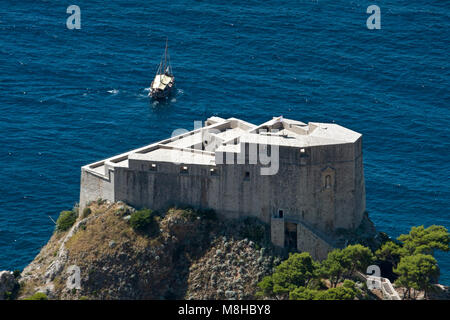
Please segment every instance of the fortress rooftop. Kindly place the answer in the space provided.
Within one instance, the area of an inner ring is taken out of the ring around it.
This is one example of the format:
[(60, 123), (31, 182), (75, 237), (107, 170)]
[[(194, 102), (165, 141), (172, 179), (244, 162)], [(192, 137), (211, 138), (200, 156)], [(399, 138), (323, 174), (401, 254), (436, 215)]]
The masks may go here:
[(353, 143), (360, 138), (360, 134), (336, 124), (311, 122), (307, 124), (299, 121), (287, 119), (279, 116), (258, 126), (235, 118), (224, 119), (219, 117), (211, 117), (205, 122), (205, 126), (192, 131), (183, 133), (162, 141), (84, 166), (83, 169), (97, 175), (106, 176), (107, 168), (112, 169), (116, 167), (129, 167), (129, 160), (142, 160), (152, 162), (163, 162), (204, 165), (215, 165), (216, 152), (225, 152), (240, 153), (240, 143), (272, 145), (301, 148), (317, 146)]

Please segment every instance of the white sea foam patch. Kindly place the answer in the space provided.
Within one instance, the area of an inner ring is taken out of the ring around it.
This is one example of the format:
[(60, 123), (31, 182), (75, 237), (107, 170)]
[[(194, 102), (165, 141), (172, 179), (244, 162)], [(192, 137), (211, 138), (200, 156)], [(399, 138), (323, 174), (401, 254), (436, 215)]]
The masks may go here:
[(111, 89), (113, 90), (109, 90), (106, 92), (113, 94), (118, 94), (119, 92), (119, 90), (117, 89)]
[(144, 88), (145, 93), (146, 92), (149, 92), (150, 91), (150, 87), (146, 88)]

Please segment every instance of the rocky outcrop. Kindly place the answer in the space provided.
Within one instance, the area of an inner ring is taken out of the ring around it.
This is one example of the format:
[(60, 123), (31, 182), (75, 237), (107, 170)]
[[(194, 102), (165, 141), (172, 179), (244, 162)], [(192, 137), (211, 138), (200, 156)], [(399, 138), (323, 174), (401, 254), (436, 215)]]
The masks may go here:
[(253, 299), (257, 288), (256, 284), (266, 275), (272, 272), (275, 261), (269, 245), (265, 246), (269, 242), (264, 236), (267, 226), (256, 220), (250, 224), (235, 220), (219, 221), (206, 214), (199, 214), (192, 210), (171, 209), (155, 218), (159, 227), (159, 231), (150, 235), (142, 232), (135, 232), (130, 225), (130, 215), (136, 210), (123, 203), (111, 203), (100, 201), (90, 205), (91, 213), (88, 217), (78, 218), (73, 227), (66, 232), (55, 232), (47, 244), (29, 266), (22, 272), (20, 298), (26, 298), (37, 292), (43, 292), (51, 299), (218, 299)]
[(231, 299), (250, 299), (254, 298), (254, 292), (258, 282), (262, 280), (263, 277), (272, 273), (273, 265), (278, 263), (280, 259), (274, 259), (272, 255), (268, 254), (266, 248), (262, 248), (258, 249), (255, 243), (246, 239), (239, 240), (231, 238), (224, 237), (217, 238), (209, 251), (200, 259), (191, 265), (188, 281), (188, 290), (186, 296), (187, 299), (212, 299), (216, 300)]
[(0, 300), (3, 300), (7, 298), (14, 290), (17, 284), (17, 282), (12, 272), (6, 271), (0, 271)]

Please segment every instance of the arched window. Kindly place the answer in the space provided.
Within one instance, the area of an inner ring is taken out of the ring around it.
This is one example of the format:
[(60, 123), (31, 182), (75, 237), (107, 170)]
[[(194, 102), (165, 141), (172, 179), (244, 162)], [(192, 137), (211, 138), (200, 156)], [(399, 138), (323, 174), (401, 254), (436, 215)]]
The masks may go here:
[(331, 175), (326, 175), (325, 180), (325, 187), (326, 189), (331, 188)]

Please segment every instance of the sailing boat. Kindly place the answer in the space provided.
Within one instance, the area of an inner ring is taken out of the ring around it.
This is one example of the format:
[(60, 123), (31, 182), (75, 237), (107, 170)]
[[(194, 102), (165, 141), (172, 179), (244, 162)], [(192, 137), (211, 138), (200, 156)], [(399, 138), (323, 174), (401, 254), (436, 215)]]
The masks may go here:
[(154, 79), (151, 85), (149, 95), (150, 96), (155, 99), (162, 99), (167, 98), (170, 94), (175, 85), (175, 78), (173, 75), (171, 66), (170, 61), (170, 57), (168, 53), (168, 40), (166, 40), (166, 45), (164, 55), (161, 59), (159, 66)]

